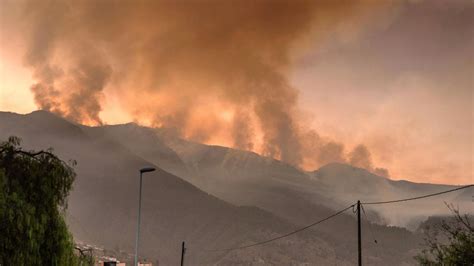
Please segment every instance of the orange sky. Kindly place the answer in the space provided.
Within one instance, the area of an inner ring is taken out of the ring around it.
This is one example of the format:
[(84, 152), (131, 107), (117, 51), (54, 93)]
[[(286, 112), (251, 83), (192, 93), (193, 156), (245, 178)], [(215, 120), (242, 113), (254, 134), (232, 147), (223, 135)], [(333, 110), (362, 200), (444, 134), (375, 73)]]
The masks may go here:
[[(389, 17), (383, 19), (376, 17), (356, 30), (349, 27), (334, 29), (317, 40), (305, 40), (304, 44), (306, 48), (292, 55), (288, 78), (289, 84), (297, 90), (297, 108), (295, 118), (308, 128), (316, 129), (321, 137), (343, 143), (346, 153), (359, 144), (364, 144), (370, 151), (374, 166), (388, 169), (392, 179), (407, 179), (412, 181), (457, 184), (473, 183), (473, 111), (473, 23), (473, 8), (469, 1), (457, 1), (447, 6), (444, 1), (415, 1), (398, 5), (385, 14)], [(27, 113), (37, 109), (30, 87), (36, 81), (30, 67), (26, 66), (24, 58), (25, 43), (20, 35), (11, 34), (9, 24), (4, 21), (0, 26), (1, 40), (0, 63), (0, 110)], [(107, 124), (122, 123), (135, 120), (143, 124), (160, 126), (154, 119), (153, 110), (167, 110), (172, 113), (180, 111), (180, 101), (191, 94), (180, 94), (178, 90), (163, 90), (158, 94), (152, 91), (137, 94), (132, 90), (117, 90), (112, 83), (104, 88), (101, 100), (100, 118)], [(200, 107), (193, 110), (183, 136), (211, 144), (232, 145), (231, 123), (236, 111), (234, 104), (218, 93), (211, 93), (192, 100), (192, 104)], [(255, 130), (253, 150), (259, 152), (262, 132), (257, 126)], [(258, 119), (251, 113), (248, 119), (253, 120)], [(134, 104), (138, 99), (143, 99), (140, 105)]]

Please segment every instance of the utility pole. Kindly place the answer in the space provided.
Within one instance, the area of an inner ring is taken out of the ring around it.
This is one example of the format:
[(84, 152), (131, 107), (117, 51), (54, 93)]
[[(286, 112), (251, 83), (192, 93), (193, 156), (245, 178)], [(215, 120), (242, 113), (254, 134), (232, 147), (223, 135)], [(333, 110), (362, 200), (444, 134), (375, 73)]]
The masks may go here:
[(182, 245), (181, 260), (181, 266), (185, 265), (184, 264), (184, 257), (186, 250), (185, 246), (185, 242), (183, 240)]
[(360, 209), (361, 209), (360, 206), (361, 204), (359, 200), (357, 202), (357, 213), (358, 231), (358, 265), (361, 266), (362, 266), (362, 255), (361, 238), (361, 226)]
[(134, 266), (138, 266), (138, 255), (139, 243), (140, 229), (140, 225), (141, 207), (141, 203), (142, 185), (142, 176), (143, 172), (141, 171), (140, 170), (140, 174), (139, 193), (139, 202), (137, 220), (138, 218), (137, 225), (136, 236), (135, 251), (134, 262)]
[(143, 173), (152, 172), (156, 170), (156, 169), (151, 167), (141, 168), (140, 170), (139, 193), (139, 203), (138, 210), (137, 225), (136, 238), (135, 247), (134, 266), (138, 266), (138, 253), (139, 248), (140, 228), (140, 222), (141, 212), (142, 184), (142, 179)]

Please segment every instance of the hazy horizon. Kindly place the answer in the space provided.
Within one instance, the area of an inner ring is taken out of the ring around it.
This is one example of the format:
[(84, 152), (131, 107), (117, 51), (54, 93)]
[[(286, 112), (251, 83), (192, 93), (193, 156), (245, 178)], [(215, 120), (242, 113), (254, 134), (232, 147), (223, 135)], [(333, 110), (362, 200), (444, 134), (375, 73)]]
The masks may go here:
[[(110, 124), (105, 123), (101, 125), (85, 125), (72, 121), (70, 121), (65, 118), (58, 116), (59, 118), (64, 119), (69, 122), (82, 126), (94, 128), (104, 127), (111, 126), (109, 127), (120, 126), (125, 126), (131, 124), (141, 127), (155, 129), (162, 129), (167, 130), (164, 132), (170, 133), (169, 129), (164, 127), (156, 127), (140, 124), (136, 121), (121, 122)], [(425, 182), (421, 181), (419, 182), (410, 180), (402, 177), (398, 178), (384, 176), (378, 175), (382, 178), (387, 178), (394, 181), (408, 181), (414, 183), (424, 184), (443, 185), (447, 185), (460, 186), (472, 184), (472, 182), (462, 183), (447, 183)], [(319, 170), (324, 167), (332, 164), (336, 164), (347, 165), (352, 167), (359, 168), (372, 174), (376, 175), (378, 174), (373, 172), (369, 169), (366, 169), (362, 167), (358, 167), (350, 164), (350, 162), (330, 162), (320, 166), (313, 169), (300, 169), (298, 166), (292, 165), (298, 169), (308, 173)], [(186, 140), (188, 141), (201, 144), (212, 146), (234, 149), (239, 150), (233, 147), (225, 146), (226, 145), (200, 143), (192, 140)], [(27, 113), (19, 113), (7, 111), (0, 110), (0, 112), (9, 112), (14, 114), (23, 115), (29, 115), (35, 112), (41, 111), (48, 112), (43, 110), (35, 110), (31, 112)], [(49, 114), (56, 115), (53, 112)], [(246, 150), (240, 150), (242, 151), (247, 152)], [(262, 154), (258, 156), (263, 156)], [(272, 157), (267, 157), (273, 159)], [(274, 160), (280, 161), (276, 159)], [(254, 151), (247, 151), (252, 152)]]
[(329, 4), (324, 1), (303, 1), (293, 5), (284, 4), (273, 6), (265, 0), (251, 6), (238, 2), (234, 5), (208, 1), (208, 5), (171, 4), (167, 2), (113, 5), (106, 1), (99, 3), (85, 1), (51, 5), (47, 2), (25, 1), (0, 2), (0, 110), (25, 113), (40, 109), (48, 110), (79, 123), (93, 125), (132, 122), (147, 126), (174, 128), (178, 136), (198, 142), (237, 148), (276, 158), (307, 170), (316, 169), (330, 162), (346, 162), (392, 178), (424, 183), (465, 184), (473, 183), (474, 140), (473, 69), (474, 40), (473, 3), (467, 0), (437, 1), (342, 1)]

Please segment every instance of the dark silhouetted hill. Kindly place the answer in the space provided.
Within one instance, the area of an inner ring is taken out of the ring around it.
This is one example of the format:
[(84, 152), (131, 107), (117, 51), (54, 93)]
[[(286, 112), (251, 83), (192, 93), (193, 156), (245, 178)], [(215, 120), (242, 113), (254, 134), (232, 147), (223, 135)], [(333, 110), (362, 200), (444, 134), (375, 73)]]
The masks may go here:
[[(138, 191), (138, 169), (152, 164), (159, 168), (157, 172), (146, 174), (144, 179), (142, 228), (143, 250), (148, 258), (159, 258), (164, 265), (177, 264), (181, 240), (186, 240), (189, 246), (188, 261), (194, 265), (253, 265), (274, 264), (278, 265), (319, 264), (351, 265), (356, 259), (356, 226), (354, 214), (350, 211), (312, 229), (286, 239), (260, 247), (229, 252), (207, 253), (198, 252), (204, 248), (221, 248), (250, 243), (283, 233), (318, 220), (356, 201), (375, 201), (422, 195), (448, 189), (454, 186), (421, 184), (405, 181), (394, 181), (345, 164), (329, 164), (313, 172), (306, 172), (285, 163), (250, 152), (218, 146), (206, 145), (181, 139), (164, 129), (152, 129), (133, 124), (93, 127), (76, 125), (43, 110), (26, 115), (0, 112), (0, 140), (12, 135), (22, 137), (25, 147), (36, 150), (53, 147), (62, 159), (77, 159), (77, 180), (70, 198), (69, 222), (77, 239), (133, 252)], [(460, 192), (435, 199), (402, 205), (366, 207), (368, 221), (364, 218), (364, 262), (369, 265), (395, 265), (414, 263), (412, 257), (420, 247), (422, 236), (402, 228), (387, 225), (409, 226), (412, 230), (430, 215), (448, 212), (442, 201), (470, 202), (473, 190)], [(373, 242), (374, 236), (379, 244)]]
[[(44, 112), (35, 112), (28, 115), (0, 113), (0, 138), (5, 139), (12, 134), (21, 137), (26, 148), (38, 150), (52, 147), (61, 158), (77, 160), (77, 177), (69, 200), (68, 219), (76, 239), (86, 242), (133, 252), (136, 223), (138, 192), (138, 169), (153, 164), (133, 154), (125, 147), (110, 139), (94, 138), (87, 134), (79, 127), (51, 114)], [(237, 264), (244, 263), (229, 252), (201, 252), (207, 248), (222, 248), (240, 245), (264, 239), (293, 230), (295, 226), (265, 211), (252, 207), (236, 207), (204, 192), (187, 182), (158, 168), (156, 172), (145, 174), (143, 191), (141, 251), (143, 255), (151, 260), (159, 259), (162, 265), (176, 265), (180, 257), (180, 245), (183, 240), (187, 241), (189, 248), (188, 262), (193, 265), (209, 265), (223, 260)], [(302, 234), (294, 237), (292, 245), (277, 242), (268, 246), (270, 250), (274, 248), (285, 250), (285, 253), (277, 257), (270, 255), (265, 258), (268, 263), (293, 262), (318, 261), (322, 263), (332, 258), (329, 247), (327, 258), (319, 258), (312, 252), (315, 246), (329, 246), (315, 236)], [(260, 259), (260, 253), (246, 252), (245, 258), (252, 257), (256, 260)], [(306, 257), (299, 257), (303, 249)]]

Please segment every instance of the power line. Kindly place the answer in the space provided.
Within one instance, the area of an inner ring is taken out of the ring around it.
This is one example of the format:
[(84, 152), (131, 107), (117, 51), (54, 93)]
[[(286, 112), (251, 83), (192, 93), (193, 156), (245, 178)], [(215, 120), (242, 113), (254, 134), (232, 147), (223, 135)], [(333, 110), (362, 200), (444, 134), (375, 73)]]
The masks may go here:
[(231, 248), (224, 249), (204, 250), (208, 252), (229, 251), (248, 248), (256, 246), (265, 244), (284, 238), (302, 231), (321, 223), (330, 219), (340, 214), (353, 207), (356, 204), (353, 204), (333, 214), (306, 226), (298, 229), (286, 234), (276, 237), (263, 241), (248, 245)]
[(468, 185), (440, 192), (434, 193), (416, 197), (401, 199), (387, 201), (369, 202), (364, 202), (360, 204), (367, 205), (385, 204), (394, 203), (408, 201), (421, 199), (439, 195), (456, 191), (468, 188), (474, 186), (474, 184), (469, 184), (471, 185)]
[[(378, 244), (378, 242), (374, 236), (374, 235), (370, 226), (370, 225), (366, 228), (368, 228), (373, 239), (375, 244)], [(362, 204), (361, 207), (361, 208), (364, 215), (367, 221), (369, 221), (368, 216), (367, 216), (364, 208)]]
[[(235, 250), (244, 249), (261, 245), (269, 243), (292, 235), (305, 230), (316, 225), (328, 220), (336, 216), (341, 214), (349, 209), (354, 208), (355, 204), (351, 204), (351, 205), (333, 214), (315, 222), (304, 227), (298, 229), (286, 234), (276, 237), (263, 241), (252, 244), (237, 247), (233, 248), (222, 249), (204, 250), (202, 251), (209, 252), (230, 251)], [(416, 197), (386, 201), (372, 202), (368, 202), (360, 203), (361, 205), (365, 204), (367, 205), (384, 204), (402, 202), (421, 199), (439, 195), (448, 193), (464, 189), (471, 187), (474, 187), (474, 183), (470, 185), (468, 185), (452, 189), (440, 192), (425, 195)], [(366, 215), (364, 209), (363, 211), (364, 215)], [(376, 244), (377, 242), (372, 234)]]

